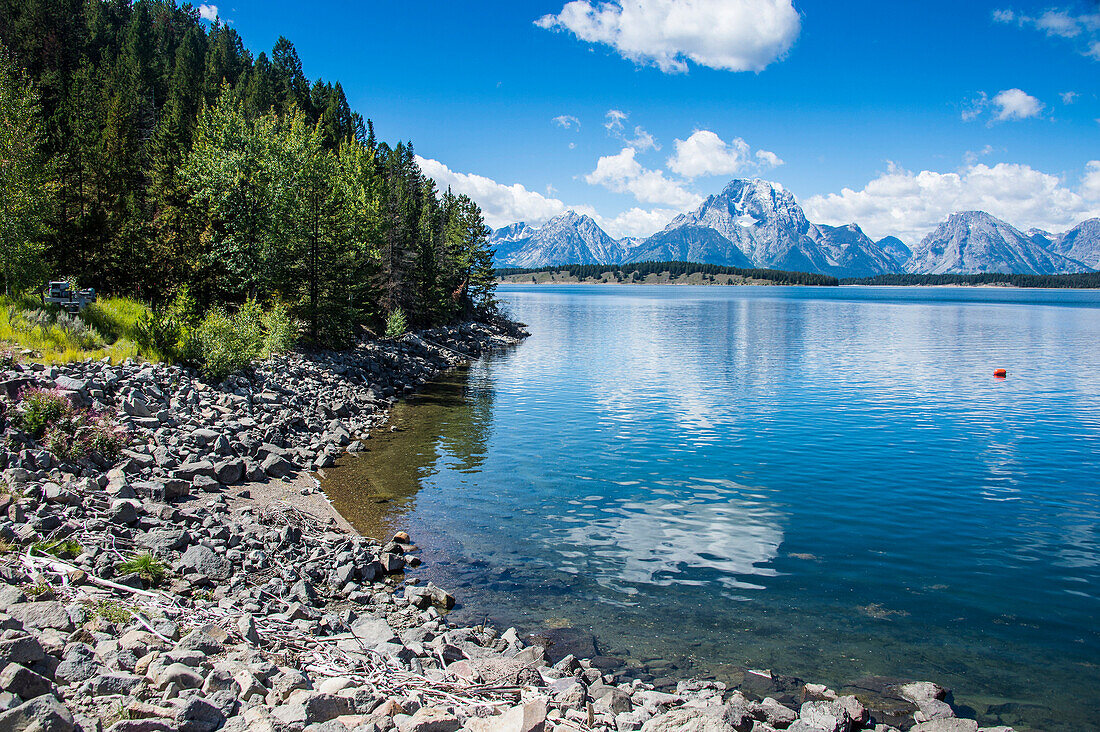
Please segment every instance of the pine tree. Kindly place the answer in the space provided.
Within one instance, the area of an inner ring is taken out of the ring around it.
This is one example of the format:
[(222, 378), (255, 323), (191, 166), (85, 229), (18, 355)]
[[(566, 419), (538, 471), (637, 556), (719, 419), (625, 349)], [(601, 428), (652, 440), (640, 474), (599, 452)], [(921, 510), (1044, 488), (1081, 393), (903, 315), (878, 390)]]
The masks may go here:
[(0, 209), (0, 277), (6, 295), (17, 294), (40, 284), (45, 267), (41, 257), (52, 202), (49, 190), (49, 173), (42, 151), (44, 136), (37, 90), (13, 64), (5, 47), (0, 44), (0, 200), (4, 201)]

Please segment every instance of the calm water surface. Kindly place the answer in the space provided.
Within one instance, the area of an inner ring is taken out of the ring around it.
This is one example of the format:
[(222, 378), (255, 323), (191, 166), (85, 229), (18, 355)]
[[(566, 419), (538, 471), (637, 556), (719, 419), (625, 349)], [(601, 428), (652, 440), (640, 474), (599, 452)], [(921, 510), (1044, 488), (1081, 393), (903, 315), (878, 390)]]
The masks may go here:
[[(621, 286), (509, 286), (499, 294), (533, 335), (515, 350), (478, 362), (394, 414), (395, 432), (369, 441), (365, 456), (345, 458), (324, 487), (339, 509), (368, 534), (408, 529), (421, 546), (426, 565), (419, 573), (455, 591), (462, 620), (490, 619), (528, 631), (567, 626), (594, 631), (602, 654), (624, 658), (628, 672), (649, 676), (713, 675), (734, 680), (742, 667), (761, 668), (840, 686), (873, 674), (936, 680), (955, 689), (956, 700), (983, 720), (1037, 730), (1097, 729), (1100, 671), (1100, 292), (945, 288), (761, 288)], [(1008, 368), (1007, 380), (992, 379), (994, 367)]]

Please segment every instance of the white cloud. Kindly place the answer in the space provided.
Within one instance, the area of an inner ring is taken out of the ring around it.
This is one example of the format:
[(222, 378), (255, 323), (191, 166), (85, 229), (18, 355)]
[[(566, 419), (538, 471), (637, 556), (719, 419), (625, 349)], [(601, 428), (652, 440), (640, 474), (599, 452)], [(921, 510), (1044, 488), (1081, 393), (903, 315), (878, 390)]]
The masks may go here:
[(742, 138), (735, 138), (728, 144), (715, 133), (708, 130), (697, 130), (685, 140), (676, 139), (674, 143), (676, 153), (666, 161), (670, 170), (688, 178), (692, 178), (707, 175), (724, 175), (737, 173), (751, 163), (750, 147)]
[(981, 116), (987, 111), (993, 112), (988, 123), (1027, 119), (1040, 116), (1045, 106), (1041, 101), (1018, 88), (1013, 88), (1000, 91), (991, 98), (984, 92), (979, 92), (978, 96), (966, 102), (961, 115), (963, 121), (971, 121)]
[(667, 160), (668, 169), (686, 178), (692, 178), (711, 175), (733, 175), (750, 168), (756, 169), (776, 167), (784, 163), (775, 153), (760, 149), (753, 153), (748, 143), (741, 138), (735, 138), (727, 144), (715, 133), (709, 130), (696, 130), (685, 140), (676, 139), (674, 143), (676, 153)]
[(606, 112), (604, 126), (610, 135), (621, 135), (623, 131), (623, 123), (629, 115), (621, 110), (611, 109)]
[(995, 150), (992, 145), (987, 144), (980, 151), (968, 151), (964, 154), (963, 158), (967, 165), (974, 165), (980, 157), (986, 156), (992, 154)]
[(765, 150), (757, 150), (755, 153), (759, 166), (772, 168), (784, 165), (785, 163), (778, 155), (773, 152)]
[(1100, 161), (1090, 161), (1077, 190), (1068, 186), (1058, 177), (1021, 164), (969, 165), (956, 172), (942, 173), (932, 171), (910, 172), (891, 164), (887, 172), (872, 180), (860, 191), (844, 188), (840, 193), (810, 197), (803, 203), (810, 220), (835, 225), (856, 222), (874, 239), (893, 234), (913, 245), (951, 213), (968, 210), (983, 210), (1024, 230), (1033, 226), (1052, 231), (1062, 231), (1087, 218), (1100, 216)]
[(1100, 202), (1100, 160), (1095, 161), (1091, 161), (1087, 164), (1085, 174), (1082, 180), (1081, 193), (1082, 197), (1089, 201), (1096, 202)]
[(657, 208), (649, 210), (634, 207), (610, 219), (599, 216), (594, 217), (602, 228), (615, 238), (629, 237), (647, 237), (665, 227), (676, 215), (680, 214), (681, 210), (662, 208)]
[(995, 22), (1016, 25), (1021, 28), (1030, 28), (1043, 32), (1046, 36), (1064, 39), (1074, 42), (1081, 54), (1100, 61), (1100, 13), (1077, 12), (1056, 8), (1051, 8), (1038, 15), (1028, 15), (1008, 10), (995, 10), (992, 16)]
[(1029, 95), (1017, 87), (999, 92), (990, 102), (998, 109), (995, 119), (1001, 121), (1016, 119), (1025, 119), (1038, 116), (1042, 110), (1044, 106), (1037, 98)]
[(702, 197), (685, 189), (681, 183), (666, 178), (663, 172), (644, 168), (635, 158), (637, 150), (626, 146), (619, 154), (600, 157), (593, 172), (585, 176), (585, 180), (591, 185), (600, 185), (614, 192), (631, 193), (640, 202), (662, 204), (680, 209), (689, 209), (701, 203)]
[(440, 189), (450, 188), (457, 193), (467, 195), (481, 207), (486, 223), (495, 228), (523, 220), (532, 225), (537, 225), (566, 210), (567, 206), (561, 201), (527, 189), (521, 184), (505, 185), (483, 176), (455, 172), (439, 161), (416, 156), (416, 162), (424, 174), (434, 180)]
[(579, 130), (581, 125), (580, 121), (577, 117), (570, 115), (564, 115), (564, 114), (553, 118), (551, 121), (555, 124), (565, 129), (570, 129), (575, 128)]
[(585, 0), (575, 0), (567, 3), (557, 15), (546, 15), (534, 22), (542, 28), (569, 31), (585, 42), (607, 44), (622, 56), (639, 64), (653, 64), (666, 73), (687, 72), (688, 62), (716, 69), (734, 71), (759, 71), (788, 52), (800, 33), (800, 17), (791, 0), (611, 0), (594, 4)]
[(200, 18), (212, 22), (218, 21), (218, 6), (205, 4), (200, 4), (198, 7)]
[(604, 126), (610, 136), (615, 137), (636, 150), (642, 152), (651, 149), (660, 150), (660, 146), (652, 135), (640, 126), (634, 126), (634, 137), (627, 137), (625, 132), (624, 123), (630, 114), (612, 108), (606, 113)]
[(1068, 91), (1060, 94), (1061, 100), (1064, 105), (1072, 105), (1076, 100), (1079, 96), (1079, 93), (1074, 91)]

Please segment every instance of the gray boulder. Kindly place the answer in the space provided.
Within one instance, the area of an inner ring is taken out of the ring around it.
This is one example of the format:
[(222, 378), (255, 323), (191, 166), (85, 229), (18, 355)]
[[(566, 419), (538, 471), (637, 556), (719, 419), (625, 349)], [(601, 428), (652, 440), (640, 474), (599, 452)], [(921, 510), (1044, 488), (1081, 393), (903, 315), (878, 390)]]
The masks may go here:
[(225, 558), (216, 554), (209, 548), (202, 545), (196, 544), (189, 547), (180, 558), (177, 563), (178, 567), (192, 569), (214, 580), (226, 580), (232, 572), (232, 566)]
[(75, 725), (73, 715), (54, 695), (44, 695), (31, 700), (13, 709), (0, 713), (0, 729), (4, 732), (72, 732)]

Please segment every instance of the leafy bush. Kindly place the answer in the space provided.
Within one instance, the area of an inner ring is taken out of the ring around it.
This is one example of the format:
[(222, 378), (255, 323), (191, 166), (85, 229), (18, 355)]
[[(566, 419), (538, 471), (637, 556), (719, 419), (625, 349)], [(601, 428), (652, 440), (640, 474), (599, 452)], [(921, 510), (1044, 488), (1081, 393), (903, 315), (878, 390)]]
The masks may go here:
[(191, 332), (186, 349), (189, 358), (199, 364), (205, 377), (219, 381), (259, 359), (288, 350), (293, 344), (296, 327), (285, 309), (277, 306), (266, 314), (256, 300), (249, 300), (235, 313), (231, 315), (221, 308), (215, 308), (208, 312), (196, 329)]
[(16, 418), (21, 428), (37, 439), (43, 435), (49, 426), (57, 423), (73, 412), (72, 403), (58, 390), (34, 387), (23, 389), (20, 393), (19, 409)]
[(267, 355), (287, 352), (293, 347), (296, 340), (296, 334), (297, 326), (286, 307), (276, 304), (272, 309), (263, 315), (263, 324), (265, 332), (264, 351)]
[(394, 338), (404, 334), (407, 329), (407, 321), (406, 316), (402, 308), (397, 307), (387, 316), (386, 330), (385, 334), (387, 338)]

